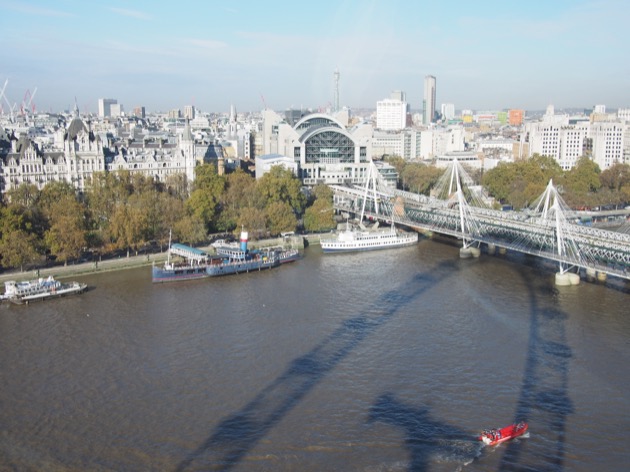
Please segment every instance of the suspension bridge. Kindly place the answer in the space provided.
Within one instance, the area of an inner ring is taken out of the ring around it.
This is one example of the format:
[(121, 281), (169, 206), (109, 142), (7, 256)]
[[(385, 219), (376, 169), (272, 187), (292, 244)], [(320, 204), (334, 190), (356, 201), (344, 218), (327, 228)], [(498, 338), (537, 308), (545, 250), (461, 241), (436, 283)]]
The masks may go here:
[(441, 234), (459, 239), (463, 243), (459, 253), (463, 257), (478, 257), (484, 244), (489, 252), (511, 250), (553, 260), (560, 266), (555, 280), (558, 285), (579, 284), (581, 269), (588, 275), (603, 280), (608, 275), (630, 280), (630, 234), (606, 230), (578, 224), (579, 218), (564, 202), (551, 180), (544, 192), (530, 208), (522, 211), (504, 211), (491, 209), (491, 200), (480, 186), (476, 186), (461, 164), (454, 160), (429, 197), (393, 188), (381, 176), (373, 164), (370, 168), (366, 186), (331, 186), (334, 192), (333, 206), (338, 211), (402, 225), (417, 231)]

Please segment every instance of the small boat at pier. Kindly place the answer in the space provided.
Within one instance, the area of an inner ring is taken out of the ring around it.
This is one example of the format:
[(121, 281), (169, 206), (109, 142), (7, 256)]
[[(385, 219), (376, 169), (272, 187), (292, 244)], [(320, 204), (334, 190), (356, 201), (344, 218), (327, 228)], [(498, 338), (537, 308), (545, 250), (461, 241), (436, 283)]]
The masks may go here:
[(87, 284), (76, 282), (63, 283), (54, 279), (52, 275), (47, 278), (40, 278), (35, 280), (18, 282), (14, 281), (5, 281), (5, 292), (1, 297), (2, 300), (6, 300), (16, 304), (27, 304), (34, 301), (40, 301), (84, 292), (87, 288)]
[(515, 438), (521, 436), (527, 432), (528, 428), (528, 424), (524, 422), (519, 422), (499, 429), (499, 428), (484, 430), (478, 438), (482, 442), (487, 445), (495, 445)]

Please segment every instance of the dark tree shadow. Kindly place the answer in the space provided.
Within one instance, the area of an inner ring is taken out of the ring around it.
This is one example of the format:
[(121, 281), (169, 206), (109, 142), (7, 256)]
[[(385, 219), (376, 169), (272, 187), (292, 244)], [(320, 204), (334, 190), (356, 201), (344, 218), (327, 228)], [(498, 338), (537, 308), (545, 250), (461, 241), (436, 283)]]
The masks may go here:
[(298, 403), (361, 342), (393, 317), (401, 307), (408, 305), (416, 298), (446, 277), (455, 273), (457, 267), (452, 261), (446, 261), (437, 267), (432, 267), (430, 274), (426, 273), (418, 274), (402, 285), (385, 293), (375, 301), (375, 306), (369, 310), (369, 314), (361, 313), (343, 322), (334, 332), (308, 353), (292, 361), (284, 372), (240, 410), (231, 414), (220, 423), (202, 444), (177, 466), (176, 471), (195, 470), (228, 470), (237, 465), (248, 452)]

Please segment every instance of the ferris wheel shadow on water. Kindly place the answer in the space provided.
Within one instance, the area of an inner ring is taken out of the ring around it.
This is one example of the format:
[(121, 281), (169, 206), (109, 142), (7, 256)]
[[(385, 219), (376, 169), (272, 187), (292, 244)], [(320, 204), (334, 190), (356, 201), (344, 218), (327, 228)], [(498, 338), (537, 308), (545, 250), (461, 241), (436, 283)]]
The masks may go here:
[[(524, 282), (529, 293), (530, 307), (530, 327), (526, 362), (519, 397), (512, 422), (527, 421), (530, 425), (529, 439), (512, 441), (498, 446), (501, 457), (497, 466), (498, 471), (540, 470), (561, 472), (564, 468), (564, 450), (566, 417), (574, 411), (568, 392), (568, 378), (569, 364), (572, 354), (566, 340), (564, 321), (567, 315), (556, 307), (540, 302), (536, 294), (542, 291), (557, 290), (544, 285), (536, 286), (540, 281), (527, 271)], [(386, 392), (374, 402), (370, 412), (369, 422), (378, 421), (397, 427), (403, 434), (405, 444), (410, 456), (409, 471), (423, 471), (429, 469), (429, 460), (434, 457), (443, 462), (465, 465), (479, 457), (483, 460), (483, 447), (479, 441), (471, 440), (470, 433), (431, 417), (429, 408), (402, 403), (392, 393)]]
[[(223, 419), (214, 429), (208, 438), (178, 464), (176, 471), (201, 470), (229, 470), (237, 466), (256, 445), (316, 386), (361, 343), (395, 316), (399, 310), (436, 285), (457, 274), (458, 265), (452, 261), (445, 261), (428, 271), (417, 274), (407, 282), (379, 297), (371, 309), (344, 321), (334, 332), (308, 353), (293, 360), (282, 374), (257, 394), (247, 405)], [(534, 439), (508, 443), (504, 445), (498, 470), (563, 470), (565, 417), (573, 411), (568, 395), (568, 365), (572, 350), (566, 345), (564, 326), (565, 314), (554, 307), (544, 307), (538, 301), (536, 292), (546, 289), (534, 285), (536, 281), (533, 277), (525, 280), (530, 294), (530, 328), (527, 358), (519, 398), (514, 415), (514, 421), (528, 421)], [(426, 470), (431, 459), (437, 455), (465, 465), (480, 455), (481, 446), (470, 433), (432, 416), (428, 408), (403, 404), (389, 391), (377, 397), (370, 410), (369, 422), (381, 421), (401, 429), (404, 433), (406, 447), (410, 455), (409, 470), (416, 471)], [(544, 452), (539, 444), (531, 446), (537, 436), (545, 439)]]
[(394, 289), (386, 292), (375, 301), (375, 305), (368, 312), (364, 312), (344, 321), (334, 332), (308, 353), (291, 361), (285, 371), (240, 410), (223, 419), (206, 440), (177, 466), (176, 471), (197, 470), (201, 469), (228, 470), (236, 466), (261, 439), (329, 373), (363, 341), (395, 316), (401, 308), (408, 305), (432, 287), (456, 273), (457, 265), (451, 261), (446, 261), (426, 272), (418, 273), (408, 281)]

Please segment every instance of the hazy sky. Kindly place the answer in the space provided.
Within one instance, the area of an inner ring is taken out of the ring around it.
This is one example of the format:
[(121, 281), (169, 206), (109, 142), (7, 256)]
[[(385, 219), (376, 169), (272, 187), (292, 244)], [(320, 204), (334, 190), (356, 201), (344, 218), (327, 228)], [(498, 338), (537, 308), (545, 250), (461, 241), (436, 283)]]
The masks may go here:
[(0, 90), (8, 78), (6, 93), (10, 102), (21, 103), (26, 91), (38, 90), (33, 100), (38, 110), (53, 111), (74, 107), (75, 96), (81, 112), (96, 111), (98, 98), (115, 98), (129, 111), (141, 104), (150, 112), (193, 105), (204, 111), (228, 111), (231, 103), (240, 111), (263, 109), (263, 103), (279, 111), (290, 107), (319, 108), (333, 101), (333, 71), (340, 70), (340, 104), (355, 108), (371, 107), (397, 89), (405, 92), (413, 110), (422, 107), (424, 75), (437, 77), (437, 103), (453, 102), (457, 109), (491, 110), (506, 108), (544, 109), (549, 103), (559, 108), (604, 104), (609, 108), (630, 107), (630, 53), (628, 33), (630, 26), (630, 0), (531, 0), (527, 1), (439, 0), (338, 0), (285, 1), (91, 0), (0, 0)]

